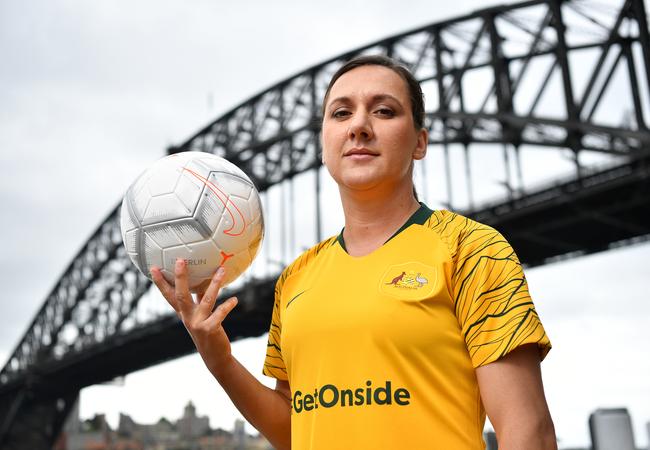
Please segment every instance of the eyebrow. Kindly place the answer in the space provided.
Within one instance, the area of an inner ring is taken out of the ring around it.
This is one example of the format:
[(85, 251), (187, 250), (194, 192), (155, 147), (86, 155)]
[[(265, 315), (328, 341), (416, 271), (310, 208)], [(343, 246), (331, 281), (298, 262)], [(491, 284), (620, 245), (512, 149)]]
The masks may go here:
[[(373, 103), (389, 99), (395, 101), (401, 107), (403, 107), (402, 103), (395, 97), (389, 94), (377, 94), (373, 96), (372, 95), (371, 99)], [(346, 96), (341, 96), (336, 98), (329, 102), (327, 106), (329, 107), (333, 104), (337, 102), (341, 102), (343, 103), (350, 102), (350, 98)]]

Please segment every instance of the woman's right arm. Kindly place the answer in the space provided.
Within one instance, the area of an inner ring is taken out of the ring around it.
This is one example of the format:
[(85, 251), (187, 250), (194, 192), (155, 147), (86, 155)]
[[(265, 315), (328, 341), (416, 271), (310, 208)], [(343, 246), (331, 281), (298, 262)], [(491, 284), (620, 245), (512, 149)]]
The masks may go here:
[(175, 285), (173, 286), (166, 281), (158, 268), (151, 268), (152, 279), (162, 294), (174, 309), (187, 329), (198, 351), (207, 367), (223, 388), (243, 416), (279, 450), (290, 449), (290, 391), (288, 382), (279, 379), (274, 390), (263, 385), (244, 367), (235, 359), (231, 352), (230, 342), (222, 326), (223, 320), (237, 304), (237, 299), (233, 297), (225, 301), (213, 310), (214, 303), (219, 293), (224, 274), (223, 267), (218, 270), (204, 291), (197, 294), (198, 302), (194, 301), (189, 290), (187, 268), (184, 260), (178, 259), (175, 266)]
[(290, 395), (288, 381), (277, 380), (275, 390), (267, 387), (262, 384), (232, 356), (230, 362), (216, 372), (212, 372), (238, 409), (247, 420), (268, 439), (277, 450), (291, 449), (290, 428)]

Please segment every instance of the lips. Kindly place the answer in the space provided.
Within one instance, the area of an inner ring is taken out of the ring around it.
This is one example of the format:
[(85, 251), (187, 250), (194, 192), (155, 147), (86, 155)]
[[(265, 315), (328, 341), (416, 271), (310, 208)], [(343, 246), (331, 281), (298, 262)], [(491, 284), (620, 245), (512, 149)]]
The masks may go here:
[(378, 153), (365, 148), (354, 148), (345, 152), (343, 156), (346, 157), (354, 156), (361, 157), (365, 156), (369, 157), (374, 156), (378, 156)]

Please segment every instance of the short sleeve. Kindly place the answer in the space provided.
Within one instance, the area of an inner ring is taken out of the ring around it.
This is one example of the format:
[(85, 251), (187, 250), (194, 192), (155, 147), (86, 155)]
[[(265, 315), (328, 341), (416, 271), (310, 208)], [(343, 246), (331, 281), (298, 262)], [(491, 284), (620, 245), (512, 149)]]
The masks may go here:
[(288, 278), (296, 275), (313, 261), (322, 250), (329, 248), (332, 244), (336, 242), (336, 235), (320, 242), (304, 252), (289, 265), (284, 270), (278, 279), (275, 287), (274, 304), (269, 332), (266, 355), (263, 370), (263, 374), (281, 380), (288, 380), (288, 376), (286, 366), (282, 356), (281, 343), (281, 335), (282, 325), (281, 321), (282, 301), (282, 291)]
[(525, 344), (537, 344), (540, 350), (540, 359), (544, 358), (550, 349), (551, 345), (533, 304), (522, 267), (513, 249), (503, 236), (493, 228), (463, 217), (455, 251), (452, 278), (452, 294), (455, 310), (473, 366), (478, 367), (496, 361), (516, 348)]
[(268, 338), (266, 354), (263, 369), (263, 374), (280, 380), (288, 380), (287, 371), (282, 357), (281, 348), (281, 317), (280, 313), (281, 305), (281, 289), (286, 275), (284, 272), (278, 280), (275, 287), (274, 299), (274, 304)]

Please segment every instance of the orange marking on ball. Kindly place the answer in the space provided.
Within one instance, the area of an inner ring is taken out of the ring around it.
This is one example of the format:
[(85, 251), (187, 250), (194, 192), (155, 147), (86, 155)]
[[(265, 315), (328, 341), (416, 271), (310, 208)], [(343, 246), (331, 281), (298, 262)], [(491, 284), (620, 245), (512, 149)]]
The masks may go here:
[(234, 254), (228, 254), (221, 250), (220, 252), (222, 259), (220, 266), (223, 266), (228, 259), (234, 256)]
[[(190, 169), (184, 168), (183, 169), (204, 183), (216, 196), (222, 203), (225, 209), (228, 213), (232, 221), (231, 227), (223, 231), (224, 234), (231, 236), (239, 236), (243, 234), (246, 228), (246, 225), (244, 216), (235, 203), (230, 199), (226, 193), (225, 193), (209, 180), (203, 177)], [(230, 231), (235, 228), (237, 222), (234, 215), (229, 206), (229, 203), (235, 209), (241, 221), (242, 226), (240, 231), (236, 233)]]

